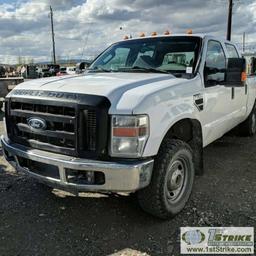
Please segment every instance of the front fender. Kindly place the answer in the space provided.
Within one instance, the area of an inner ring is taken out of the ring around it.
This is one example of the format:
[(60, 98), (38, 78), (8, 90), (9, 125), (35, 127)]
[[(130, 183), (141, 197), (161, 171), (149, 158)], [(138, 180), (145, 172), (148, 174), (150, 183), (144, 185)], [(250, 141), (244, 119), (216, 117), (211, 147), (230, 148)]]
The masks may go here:
[(144, 150), (143, 156), (145, 157), (157, 155), (158, 152), (161, 144), (164, 138), (170, 129), (178, 122), (185, 119), (191, 119), (195, 120), (195, 119), (199, 121), (197, 116), (196, 116), (192, 114), (184, 113), (180, 115), (173, 117), (169, 116), (167, 112), (165, 115), (161, 115), (162, 117), (163, 118), (158, 118), (153, 121), (150, 118), (150, 135)]
[(144, 98), (133, 110), (133, 114), (146, 114), (149, 116), (150, 124), (150, 135), (144, 150), (143, 156), (145, 157), (157, 155), (158, 151), (163, 139), (168, 131), (174, 124), (183, 119), (193, 119), (200, 120), (199, 116), (200, 112), (194, 103), (194, 95), (202, 93), (202, 84), (199, 75), (193, 79), (184, 81), (184, 80), (179, 84), (169, 87), (161, 89), (163, 90), (154, 91), (150, 94), (147, 94)]

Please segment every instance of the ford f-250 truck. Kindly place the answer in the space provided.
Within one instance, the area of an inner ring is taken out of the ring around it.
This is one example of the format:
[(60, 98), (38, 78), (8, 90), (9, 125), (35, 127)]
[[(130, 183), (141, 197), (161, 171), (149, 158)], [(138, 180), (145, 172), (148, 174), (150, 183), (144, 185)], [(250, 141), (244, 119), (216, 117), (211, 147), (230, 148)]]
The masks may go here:
[(246, 79), (245, 68), (245, 61), (231, 42), (205, 35), (189, 35), (185, 34), (145, 37), (120, 41), (112, 45), (99, 55), (84, 74), (69, 77), (40, 79), (26, 82), (19, 85), (6, 97), (5, 106), (6, 134), (0, 138), (6, 160), (18, 170), (22, 171), (50, 186), (73, 192), (91, 191), (100, 192), (119, 192), (136, 193), (141, 207), (150, 214), (162, 218), (172, 217), (182, 210), (191, 193), (195, 174), (203, 174), (203, 148), (237, 126), (240, 134), (252, 136), (256, 130), (256, 116), (255, 108), (256, 86), (254, 77)]

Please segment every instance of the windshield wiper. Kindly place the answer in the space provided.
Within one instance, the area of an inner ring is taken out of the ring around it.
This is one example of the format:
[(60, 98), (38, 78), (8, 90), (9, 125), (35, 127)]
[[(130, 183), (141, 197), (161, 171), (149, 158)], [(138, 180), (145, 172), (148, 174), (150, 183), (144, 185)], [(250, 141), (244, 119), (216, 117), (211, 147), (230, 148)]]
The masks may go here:
[(133, 66), (135, 67), (130, 67), (128, 68), (124, 67), (117, 69), (119, 70), (105, 69), (101, 67), (99, 67), (92, 69), (87, 69), (88, 72), (120, 72), (128, 72), (137, 71), (141, 71), (149, 73), (157, 73), (170, 74), (170, 72), (153, 68), (148, 68), (137, 66)]
[(92, 72), (111, 72), (114, 70), (105, 69), (101, 67), (100, 68), (96, 67), (98, 68), (91, 69), (87, 69), (87, 71)]
[(121, 71), (121, 70), (125, 72), (134, 71), (141, 71), (151, 73), (158, 73), (171, 74), (167, 71), (161, 70), (154, 68), (148, 68), (137, 66), (133, 66), (135, 67), (125, 68), (120, 68), (119, 71)]

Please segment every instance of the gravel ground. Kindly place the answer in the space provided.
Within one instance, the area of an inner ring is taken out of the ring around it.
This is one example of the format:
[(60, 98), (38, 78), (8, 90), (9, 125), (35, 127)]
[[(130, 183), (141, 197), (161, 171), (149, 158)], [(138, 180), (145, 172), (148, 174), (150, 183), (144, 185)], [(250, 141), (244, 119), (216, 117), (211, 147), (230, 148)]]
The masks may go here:
[[(244, 138), (225, 136), (205, 149), (205, 175), (196, 179), (192, 196), (185, 209), (173, 219), (168, 221), (162, 221), (154, 218), (142, 212), (133, 197), (117, 196), (106, 196), (88, 193), (78, 197), (56, 190), (52, 190), (34, 182), (31, 178), (16, 173), (4, 160), (0, 149), (0, 256), (70, 255), (101, 255), (179, 255), (179, 227), (186, 226), (256, 226), (256, 207), (255, 203), (256, 185), (256, 161), (255, 157), (256, 145), (256, 138)], [(3, 126), (0, 120), (0, 133), (3, 133)]]

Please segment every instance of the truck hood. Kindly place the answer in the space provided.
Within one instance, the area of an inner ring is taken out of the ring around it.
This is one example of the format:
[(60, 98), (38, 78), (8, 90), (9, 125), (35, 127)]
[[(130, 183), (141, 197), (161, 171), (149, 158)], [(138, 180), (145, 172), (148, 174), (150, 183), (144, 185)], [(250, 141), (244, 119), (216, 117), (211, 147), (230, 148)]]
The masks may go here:
[[(117, 112), (113, 109), (122, 109), (124, 113), (129, 112), (148, 94), (151, 94), (156, 91), (170, 86), (176, 85), (187, 80), (187, 79), (176, 78), (172, 75), (168, 74), (152, 73), (85, 73), (87, 74), (80, 75), (60, 77), (45, 78), (41, 79), (31, 80), (18, 85), (14, 90), (34, 90), (47, 91), (64, 92), (104, 96), (110, 99), (112, 112)], [(126, 98), (129, 94), (128, 103)], [(125, 107), (123, 103), (121, 103), (125, 101)]]

